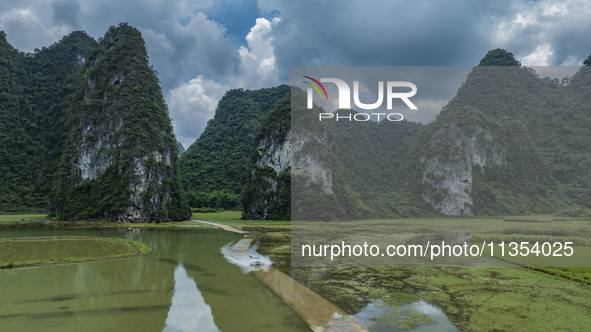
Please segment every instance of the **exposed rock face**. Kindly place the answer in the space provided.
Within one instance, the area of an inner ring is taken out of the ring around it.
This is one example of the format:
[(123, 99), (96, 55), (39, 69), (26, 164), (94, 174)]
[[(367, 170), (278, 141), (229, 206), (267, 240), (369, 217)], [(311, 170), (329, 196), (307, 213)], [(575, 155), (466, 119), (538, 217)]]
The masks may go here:
[(290, 219), (290, 190), (290, 174), (292, 163), (292, 134), (290, 128), (290, 96), (280, 100), (277, 104), (261, 122), (256, 134), (254, 150), (251, 157), (247, 185), (244, 191), (242, 200), (244, 217), (251, 219)]
[(444, 148), (441, 153), (429, 157), (422, 155), (420, 161), (424, 169), (421, 181), (424, 188), (422, 198), (437, 210), (444, 214), (452, 216), (470, 216), (474, 215), (472, 194), (473, 178), (473, 165), (485, 166), (498, 165), (506, 165), (506, 152), (500, 143), (495, 131), (477, 125), (469, 128), (458, 127), (457, 122), (451, 122), (446, 126), (439, 129), (435, 135), (438, 139), (430, 142), (430, 151), (436, 150), (438, 145), (443, 144)]
[[(114, 162), (115, 156), (113, 152), (120, 147), (122, 142), (119, 142), (118, 136), (123, 126), (122, 119), (113, 112), (109, 112), (105, 110), (108, 115), (103, 123), (97, 125), (89, 124), (85, 126), (80, 134), (80, 147), (78, 151), (77, 158), (73, 158), (72, 167), (74, 172), (79, 172), (81, 180), (96, 180), (106, 169), (110, 165)], [(110, 128), (105, 132), (102, 131), (107, 128)]]
[(312, 131), (306, 132), (306, 128), (298, 128), (295, 136), (297, 137), (292, 144), (293, 153), (295, 157), (292, 173), (295, 176), (301, 176), (307, 179), (305, 183), (306, 187), (312, 184), (318, 185), (322, 192), (326, 194), (333, 194), (333, 181), (332, 172), (333, 162), (330, 158), (330, 149), (332, 146), (332, 139), (327, 131)]
[[(243, 194), (243, 213), (245, 218), (260, 219), (291, 219), (294, 211), (296, 218), (323, 217), (335, 214), (330, 211), (319, 213), (316, 209), (323, 210), (329, 204), (336, 208), (337, 193), (335, 193), (334, 170), (338, 167), (333, 152), (334, 146), (332, 134), (326, 126), (314, 120), (320, 110), (316, 108), (311, 111), (305, 109), (305, 97), (302, 91), (294, 90), (293, 94), (279, 101), (272, 110), (261, 122), (256, 134), (254, 150), (251, 158), (248, 183)], [(315, 206), (311, 207), (306, 203), (313, 201)], [(297, 116), (292, 118), (292, 112), (296, 112)]]
[[(256, 149), (259, 154), (259, 158), (255, 160), (250, 172), (251, 185), (258, 183), (259, 186), (264, 186), (265, 191), (258, 202), (252, 202), (247, 209), (251, 219), (278, 219), (278, 211), (272, 207), (281, 203), (279, 195), (281, 191), (285, 192), (291, 188), (285, 186), (289, 184), (289, 181), (285, 182), (290, 175), (292, 160), (291, 132), (287, 132), (284, 142), (274, 142), (268, 137), (264, 138), (257, 144)], [(284, 202), (288, 204), (291, 202)]]
[[(563, 206), (565, 201), (561, 190), (552, 176), (542, 154), (535, 144), (531, 134), (536, 127), (525, 126), (532, 112), (528, 108), (540, 102), (537, 96), (524, 95), (507, 105), (498, 106), (502, 102), (507, 102), (511, 97), (498, 97), (499, 91), (510, 95), (510, 89), (503, 86), (505, 81), (511, 82), (521, 79), (536, 87), (541, 81), (518, 66), (509, 70), (504, 68), (498, 71), (475, 69), (460, 90), (457, 97), (448, 104), (433, 123), (429, 124), (420, 146), (413, 148), (421, 153), (415, 163), (417, 172), (415, 193), (436, 210), (444, 214), (454, 216), (527, 214), (532, 213), (546, 213)], [(502, 86), (498, 90), (485, 88)], [(535, 92), (544, 88), (543, 84), (539, 89), (530, 89)], [(487, 97), (484, 92), (492, 94)]]
[(185, 151), (185, 149), (183, 145), (181, 144), (183, 143), (177, 142), (178, 150), (178, 155), (180, 158)]
[(190, 217), (190, 211), (180, 185), (176, 167), (178, 148), (156, 76), (148, 64), (147, 54), (143, 40), (138, 30), (124, 24), (116, 28), (112, 27), (101, 41), (95, 53), (91, 55), (86, 69), (83, 87), (75, 97), (71, 111), (70, 125), (71, 131), (62, 160), (60, 176), (56, 187), (54, 208), (57, 215), (67, 219), (102, 218), (115, 220), (148, 222), (186, 219)]
[(273, 141), (270, 137), (266, 137), (259, 141), (255, 148), (261, 156), (256, 160), (255, 165), (260, 168), (263, 168), (267, 166), (273, 169), (277, 173), (288, 171), (292, 164), (292, 155), (291, 134), (291, 130), (285, 135), (285, 140), (281, 142)]

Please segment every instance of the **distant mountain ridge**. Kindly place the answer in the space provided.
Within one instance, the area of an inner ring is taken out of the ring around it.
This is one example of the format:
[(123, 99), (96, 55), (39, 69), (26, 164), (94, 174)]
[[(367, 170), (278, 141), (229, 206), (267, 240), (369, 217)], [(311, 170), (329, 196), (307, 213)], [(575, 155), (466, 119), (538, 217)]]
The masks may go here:
[[(318, 196), (321, 187), (326, 187), (325, 181), (313, 174), (304, 174), (304, 178), (297, 178), (292, 168), (291, 215), (306, 212), (303, 218), (315, 218), (309, 211), (317, 211), (316, 218), (323, 220), (383, 217), (408, 217), (441, 214), (455, 216), (532, 214), (591, 208), (591, 128), (591, 67), (583, 66), (568, 82), (539, 77), (531, 68), (523, 67), (508, 51), (497, 49), (489, 52), (467, 77), (455, 96), (443, 109), (434, 121), (426, 125), (407, 123), (362, 123), (332, 122), (323, 129), (329, 136), (323, 140), (329, 150), (310, 150), (312, 160), (328, 154), (336, 158), (328, 164), (333, 175), (329, 185), (336, 191)], [(250, 192), (258, 193), (258, 201), (251, 201), (244, 207), (246, 216), (266, 219), (275, 217), (259, 207), (270, 205), (278, 194), (273, 184), (260, 180), (251, 182)], [(255, 175), (268, 168), (269, 173), (277, 161), (263, 156), (273, 154), (273, 149), (261, 150), (258, 142), (259, 157), (251, 165), (251, 174)], [(282, 146), (281, 139), (270, 140), (258, 140), (268, 147)], [(396, 146), (381, 146), (375, 137), (390, 137), (387, 141), (396, 142)], [(293, 128), (288, 128), (286, 134), (294, 145)], [(292, 163), (298, 152), (292, 151)], [(275, 211), (275, 215), (284, 215), (284, 211)], [(591, 65), (591, 55), (584, 64)], [(314, 135), (302, 134), (312, 140)], [(349, 109), (336, 112), (356, 112)], [(340, 209), (332, 208), (334, 202)], [(267, 124), (270, 129), (277, 125)], [(298, 115), (305, 111), (298, 109)]]

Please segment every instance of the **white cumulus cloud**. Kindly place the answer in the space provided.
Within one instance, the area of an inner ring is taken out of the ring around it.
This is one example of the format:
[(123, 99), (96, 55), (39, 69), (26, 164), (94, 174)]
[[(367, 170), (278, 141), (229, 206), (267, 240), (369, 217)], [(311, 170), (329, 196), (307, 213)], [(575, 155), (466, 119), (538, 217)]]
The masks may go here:
[(169, 92), (166, 97), (171, 114), (173, 124), (177, 138), (186, 149), (195, 141), (197, 135), (201, 133), (207, 124), (207, 121), (213, 117), (218, 101), (229, 88), (211, 79), (208, 79), (200, 75), (196, 78), (192, 79), (187, 83), (183, 84)]
[(270, 21), (264, 18), (258, 18), (255, 24), (246, 36), (247, 46), (241, 46), (238, 51), (241, 63), (240, 76), (235, 78), (239, 86), (263, 87), (278, 84), (278, 73), (276, 65), (276, 60), (274, 52), (272, 29), (280, 22), (280, 18), (275, 18)]
[(253, 89), (272, 86), (280, 84), (278, 77), (278, 70), (275, 63), (275, 56), (272, 44), (273, 39), (272, 32), (273, 26), (279, 22), (278, 18), (270, 20), (263, 18), (258, 18), (246, 37), (247, 45), (239, 47), (235, 52), (239, 58), (239, 64), (237, 70), (228, 74), (223, 84), (212, 78), (200, 75), (170, 91), (166, 98), (173, 117), (173, 123), (178, 140), (187, 148), (192, 144), (205, 127), (208, 120), (214, 116), (217, 103), (226, 91), (233, 88), (242, 88)]

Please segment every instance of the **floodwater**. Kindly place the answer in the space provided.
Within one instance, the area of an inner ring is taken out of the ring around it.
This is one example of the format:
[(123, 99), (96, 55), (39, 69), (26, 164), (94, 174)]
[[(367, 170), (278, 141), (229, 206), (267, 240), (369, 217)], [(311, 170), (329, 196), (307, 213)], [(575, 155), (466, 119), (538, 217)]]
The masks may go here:
[[(381, 301), (370, 303), (361, 311), (352, 316), (371, 331), (376, 332), (400, 330), (419, 332), (454, 332), (459, 330), (448, 319), (443, 311), (437, 307), (421, 300), (412, 304), (401, 306), (391, 306)], [(403, 328), (406, 320), (411, 321), (413, 312), (425, 315), (431, 319), (430, 324), (421, 324), (414, 328), (408, 330)]]
[[(280, 331), (284, 332), (311, 331), (308, 327), (284, 301), (258, 279), (284, 281), (270, 284), (290, 302), (301, 302), (304, 292), (285, 280), (290, 278), (274, 278), (279, 272), (269, 267), (272, 263), (269, 258), (261, 255), (264, 266), (253, 274), (249, 255), (258, 255), (254, 246), (243, 252), (233, 252), (229, 247), (242, 236), (220, 230), (72, 230), (5, 230), (0, 230), (0, 237), (79, 236), (112, 237), (131, 239), (145, 243), (153, 249), (149, 255), (124, 259), (0, 270), (0, 331), (142, 331), (191, 332), (240, 331)], [(372, 332), (400, 330), (407, 314), (413, 311), (431, 316), (432, 324), (420, 325), (410, 331), (456, 331), (455, 327), (440, 309), (421, 301), (404, 307), (391, 307), (381, 302), (368, 304), (364, 310), (352, 316)]]
[(277, 296), (249, 273), (225, 259), (220, 249), (241, 236), (218, 230), (181, 231), (163, 230), (152, 231), (146, 230), (56, 230), (1, 230), (0, 237), (41, 236), (94, 236), (128, 238), (146, 243), (154, 250), (149, 255), (117, 260), (0, 270), (0, 331), (186, 331), (310, 331), (305, 323)]

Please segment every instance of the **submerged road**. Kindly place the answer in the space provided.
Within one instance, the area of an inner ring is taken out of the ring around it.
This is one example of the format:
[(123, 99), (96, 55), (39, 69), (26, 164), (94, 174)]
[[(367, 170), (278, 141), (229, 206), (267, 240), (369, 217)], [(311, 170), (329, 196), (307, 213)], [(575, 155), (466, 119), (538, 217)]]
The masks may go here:
[[(250, 272), (265, 285), (274, 292), (315, 332), (350, 332), (369, 331), (342, 309), (311, 289), (300, 283), (286, 274), (271, 266), (267, 272), (263, 270)], [(233, 227), (216, 223), (198, 220), (192, 220), (194, 221), (218, 227), (234, 233), (243, 234), (243, 238), (236, 242), (230, 249), (236, 252), (243, 252), (247, 251), (256, 239), (256, 234), (240, 230)]]

